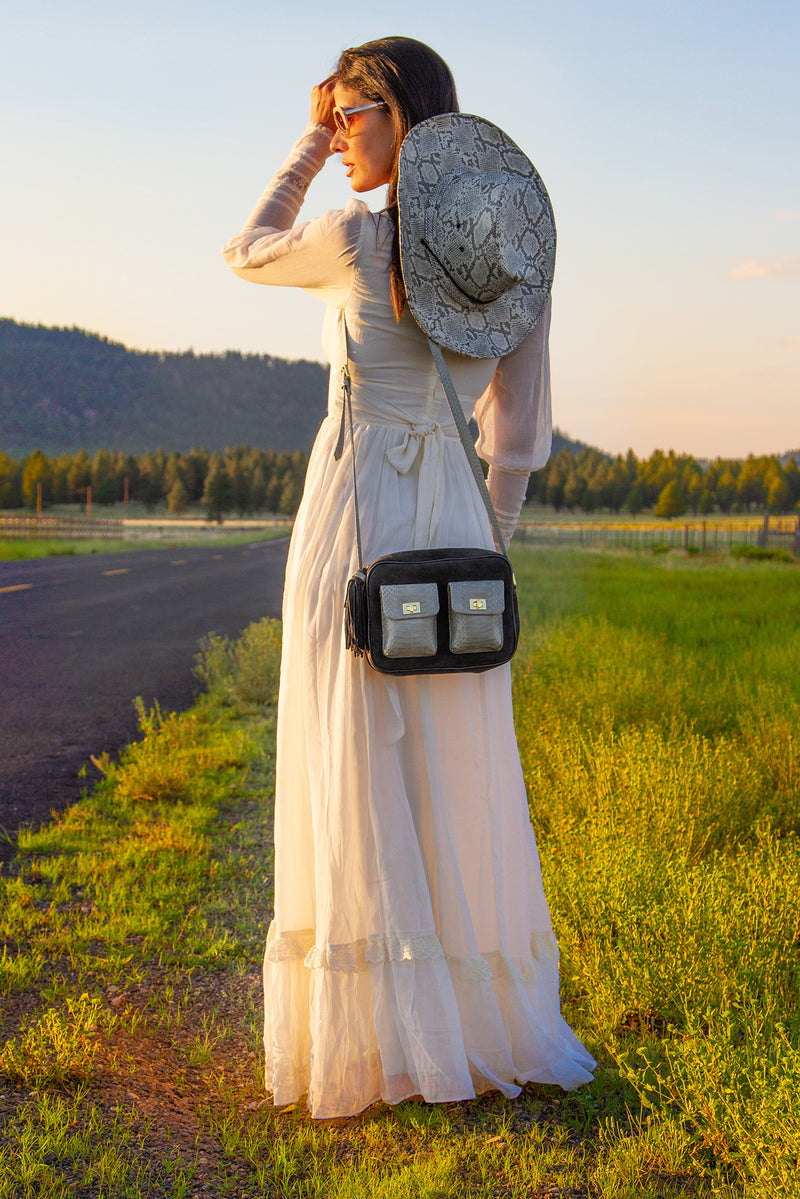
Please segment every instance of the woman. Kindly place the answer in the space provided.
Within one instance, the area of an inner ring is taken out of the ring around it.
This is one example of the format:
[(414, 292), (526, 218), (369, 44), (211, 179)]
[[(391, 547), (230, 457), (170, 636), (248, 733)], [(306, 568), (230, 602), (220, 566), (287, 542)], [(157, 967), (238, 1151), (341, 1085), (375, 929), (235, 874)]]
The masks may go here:
[[(333, 458), (341, 421), (340, 368), (349, 362), (364, 559), (425, 546), (493, 546), (488, 520), (452, 421), (427, 343), (405, 302), (396, 217), (398, 155), (405, 133), (427, 117), (459, 108), (450, 70), (430, 48), (409, 39), (389, 38), (344, 52), (335, 73), (312, 91), (311, 123), (224, 254), (234, 272), (253, 282), (300, 286), (326, 302), (323, 341), (332, 366), (329, 409), (312, 453), (287, 563), (278, 723), (275, 828), (275, 916), (269, 931), (264, 965), (266, 1084), (277, 1106), (305, 1095), (313, 1117), (349, 1116), (381, 1098), (392, 1104), (417, 1095), (428, 1101), (460, 1100), (493, 1088), (513, 1097), (527, 1079), (573, 1088), (589, 1080), (594, 1063), (559, 1015), (557, 953), (543, 891), (515, 737), (508, 666), (473, 675), (386, 678), (345, 651), (342, 622), (345, 587), (356, 566), (351, 462)], [(502, 361), (445, 355), (465, 413), (478, 421), (491, 492), (506, 540), (513, 531), (529, 475), (549, 454), (548, 306), (532, 333)], [(294, 225), (306, 190), (331, 153), (339, 153), (355, 193), (388, 184), (388, 211), (373, 215), (358, 200), (305, 224)]]

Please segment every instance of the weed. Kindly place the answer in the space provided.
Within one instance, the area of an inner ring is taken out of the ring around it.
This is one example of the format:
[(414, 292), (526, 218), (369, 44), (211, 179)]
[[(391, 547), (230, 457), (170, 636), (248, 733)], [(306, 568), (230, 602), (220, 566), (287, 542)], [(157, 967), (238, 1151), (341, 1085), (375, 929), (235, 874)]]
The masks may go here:
[(140, 696), (134, 701), (142, 739), (129, 745), (120, 764), (113, 763), (107, 754), (93, 760), (98, 769), (113, 785), (119, 799), (145, 800), (154, 802), (190, 798), (196, 779), (210, 768), (228, 765), (240, 760), (242, 747), (235, 737), (230, 754), (221, 755), (219, 740), (215, 735), (209, 738), (209, 728), (198, 713), (180, 716), (174, 713), (163, 714), (157, 702), (148, 712)]
[(68, 998), (61, 1009), (49, 1008), (34, 1020), (24, 1025), (20, 1035), (0, 1049), (0, 1071), (10, 1080), (30, 1087), (54, 1085), (71, 1085), (84, 1081), (90, 1076), (97, 1049), (96, 1035), (101, 1006), (100, 1000), (83, 994), (77, 999)]
[(41, 973), (44, 962), (41, 953), (36, 951), (28, 953), (24, 952), (9, 953), (8, 945), (4, 945), (0, 957), (0, 994), (8, 994), (25, 991), (37, 980)]

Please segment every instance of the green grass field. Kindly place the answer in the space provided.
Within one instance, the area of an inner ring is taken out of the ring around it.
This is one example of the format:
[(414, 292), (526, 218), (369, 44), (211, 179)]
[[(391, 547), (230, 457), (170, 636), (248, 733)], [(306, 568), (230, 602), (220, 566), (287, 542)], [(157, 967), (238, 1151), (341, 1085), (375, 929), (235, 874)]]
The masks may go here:
[(279, 625), (262, 621), (237, 644), (210, 642), (197, 663), (209, 692), (184, 716), (140, 710), (141, 736), (117, 764), (104, 759), (102, 785), (46, 828), (22, 836), (19, 858), (3, 876), (0, 987), (3, 995), (0, 1196), (250, 1196), (508, 1199), (672, 1199), (679, 1196), (761, 1199), (797, 1196), (800, 1152), (800, 851), (800, 648), (797, 565), (741, 559), (523, 550), (514, 553), (525, 630), (514, 668), (518, 737), (562, 961), (564, 1013), (600, 1061), (595, 1083), (573, 1094), (528, 1085), (519, 1100), (375, 1109), (341, 1125), (314, 1124), (301, 1110), (274, 1112), (260, 1084), (260, 958), (270, 910), (271, 858), (270, 810)]
[(149, 538), (144, 536), (134, 540), (90, 539), (73, 540), (61, 539), (34, 539), (0, 538), (0, 561), (22, 560), (51, 557), (115, 553), (157, 549), (169, 549), (188, 546), (227, 546), (269, 540), (290, 535), (290, 528), (267, 528), (249, 532), (219, 532), (216, 528), (210, 533), (198, 535), (196, 531), (177, 529), (169, 535)]

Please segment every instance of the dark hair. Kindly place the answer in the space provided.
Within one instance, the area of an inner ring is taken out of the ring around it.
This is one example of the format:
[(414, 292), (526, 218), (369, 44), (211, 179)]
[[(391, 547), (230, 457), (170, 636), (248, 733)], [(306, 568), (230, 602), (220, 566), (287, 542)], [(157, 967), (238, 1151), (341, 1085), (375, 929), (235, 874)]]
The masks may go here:
[(387, 191), (387, 212), (394, 224), (390, 274), (392, 299), (395, 315), (399, 319), (406, 301), (406, 294), (401, 272), (397, 202), (398, 158), (403, 139), (413, 126), (433, 115), (458, 111), (458, 102), (454, 80), (445, 62), (429, 46), (413, 39), (402, 37), (388, 37), (346, 50), (341, 54), (336, 70), (337, 79), (344, 85), (360, 93), (369, 101), (381, 101), (388, 107), (394, 126), (393, 168)]

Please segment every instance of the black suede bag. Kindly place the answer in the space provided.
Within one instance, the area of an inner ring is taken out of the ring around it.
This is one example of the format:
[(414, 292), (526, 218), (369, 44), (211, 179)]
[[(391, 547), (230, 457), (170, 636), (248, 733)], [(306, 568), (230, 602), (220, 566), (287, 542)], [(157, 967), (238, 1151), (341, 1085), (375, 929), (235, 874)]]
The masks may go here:
[(381, 557), (369, 565), (363, 566), (348, 366), (342, 370), (343, 403), (341, 429), (334, 457), (339, 460), (343, 450), (346, 414), (350, 419), (356, 537), (360, 568), (348, 581), (345, 602), (345, 645), (357, 656), (364, 656), (372, 667), (386, 674), (399, 675), (437, 673), (480, 672), (508, 662), (516, 651), (519, 635), (519, 620), (515, 580), (475, 448), (439, 346), (429, 341), (455, 423), (485, 505), (500, 552), (474, 547), (439, 548), (402, 551)]
[(514, 574), (505, 555), (477, 548), (445, 548), (402, 552), (382, 557), (353, 575), (348, 583), (345, 607), (345, 645), (380, 672), (397, 675), (436, 673), (481, 672), (511, 660), (519, 639), (519, 620)]

